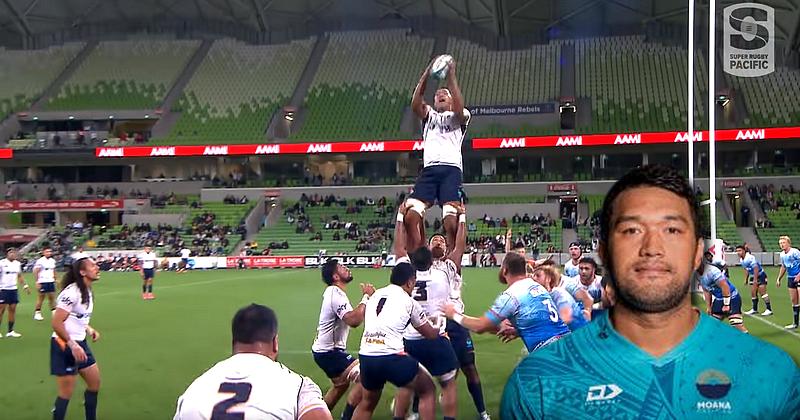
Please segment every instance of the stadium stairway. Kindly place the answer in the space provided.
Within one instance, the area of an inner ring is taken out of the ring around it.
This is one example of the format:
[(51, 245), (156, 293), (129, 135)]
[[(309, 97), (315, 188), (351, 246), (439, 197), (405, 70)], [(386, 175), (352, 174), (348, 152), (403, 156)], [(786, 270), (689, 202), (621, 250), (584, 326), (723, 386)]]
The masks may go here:
[(575, 241), (578, 241), (579, 239), (576, 229), (562, 229), (562, 250), (569, 250), (569, 244)]
[(66, 81), (70, 79), (73, 74), (79, 69), (81, 64), (95, 49), (99, 43), (98, 41), (90, 41), (92, 42), (87, 42), (83, 49), (79, 52), (54, 81), (42, 92), (41, 96), (34, 101), (30, 108), (31, 111), (41, 111), (46, 103), (47, 104), (50, 97), (58, 94)]
[(163, 112), (162, 116), (152, 128), (152, 137), (159, 138), (168, 135), (173, 125), (177, 122), (177, 118), (171, 116), (171, 110), (173, 105), (180, 97), (183, 93), (184, 89), (206, 57), (213, 43), (211, 40), (204, 40), (182, 71), (172, 86), (161, 104), (160, 108)]
[(742, 240), (747, 243), (750, 248), (752, 252), (763, 252), (763, 247), (756, 233), (754, 228), (750, 227), (739, 227), (737, 229)]

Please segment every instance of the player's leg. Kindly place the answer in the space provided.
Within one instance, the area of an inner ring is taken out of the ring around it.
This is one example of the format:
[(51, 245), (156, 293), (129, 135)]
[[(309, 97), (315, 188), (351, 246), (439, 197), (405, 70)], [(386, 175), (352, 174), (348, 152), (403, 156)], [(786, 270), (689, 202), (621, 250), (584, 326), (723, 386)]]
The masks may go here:
[[(0, 304), (0, 327), (2, 324), (2, 322), (4, 314), (8, 305), (3, 303), (4, 304)], [(0, 332), (0, 337), (2, 337), (2, 335)]]
[(751, 315), (758, 313), (758, 305), (759, 301), (758, 294), (758, 281), (751, 278), (749, 285), (750, 287), (750, 292), (752, 305), (752, 309), (745, 313)]
[(420, 420), (434, 420), (436, 407), (435, 400), (435, 387), (432, 378), (425, 368), (420, 365), (419, 368), (419, 372), (409, 386), (412, 390), (411, 392), (416, 394), (419, 398), (419, 408)]
[(341, 398), (347, 391), (350, 385), (350, 383), (358, 379), (358, 360), (352, 360), (352, 363), (347, 366), (338, 376), (331, 378), (332, 386), (324, 396), (325, 401), (328, 406), (329, 410), (334, 410), (333, 409)]
[(8, 336), (10, 337), (19, 336), (19, 334), (14, 331), (15, 321), (16, 310), (17, 304), (13, 303), (8, 305)]
[(455, 206), (461, 204), (454, 201), (450, 201), (445, 204), (442, 209), (443, 219), (443, 223), (442, 223), (445, 233), (446, 242), (448, 251), (454, 249), (458, 225), (457, 211)]
[(65, 419), (67, 408), (75, 387), (76, 379), (75, 375), (56, 376), (57, 390), (57, 397), (54, 404), (53, 411), (53, 420), (61, 420)]
[(406, 387), (398, 387), (395, 394), (394, 398), (393, 419), (403, 419), (405, 418), (412, 400), (414, 397), (414, 390)]
[(37, 300), (35, 306), (34, 320), (43, 320), (41, 313), (41, 307), (44, 301), (46, 292), (45, 294), (43, 287), (43, 284), (37, 284)]
[(373, 414), (380, 400), (382, 389), (372, 390), (365, 389), (363, 391), (361, 401), (356, 408), (352, 418), (354, 420), (367, 420), (372, 419)]
[(442, 206), (442, 222), (445, 232), (448, 250), (454, 249), (458, 223), (456, 206), (460, 206), (462, 202), (461, 190), (462, 186), (462, 171), (458, 168), (454, 166), (443, 166), (441, 170), (438, 199), (439, 203), (444, 203)]
[(456, 379), (458, 370), (455, 370), (451, 373), (438, 377), (442, 395), (441, 402), (442, 412), (445, 420), (454, 420), (457, 415), (457, 383)]
[(51, 312), (54, 311), (55, 311), (56, 307), (55, 302), (56, 296), (55, 292), (50, 292), (46, 294), (48, 295), (47, 296)]
[(800, 316), (800, 302), (798, 302), (798, 292), (797, 285), (793, 279), (789, 279), (789, 293), (793, 311), (793, 324), (786, 327), (795, 329), (798, 327), (798, 323)]
[(489, 417), (486, 408), (483, 394), (481, 380), (476, 366), (473, 362), (473, 364), (462, 366), (461, 369), (463, 373), (467, 384), (467, 388), (472, 398), (475, 407), (482, 419), (488, 419)]
[(773, 314), (771, 307), (771, 303), (767, 288), (767, 281), (765, 278), (762, 282), (760, 279), (757, 292), (760, 296), (761, 300), (763, 300), (765, 304), (766, 310), (761, 314), (764, 316), (768, 316)]
[(438, 180), (436, 167), (426, 167), (420, 172), (412, 192), (406, 202), (408, 209), (405, 216), (405, 224), (407, 235), (407, 250), (413, 250), (425, 245), (425, 238), (423, 234), (423, 230), (425, 210), (431, 206), (435, 201), (437, 197)]
[(341, 417), (342, 420), (348, 420), (352, 419), (355, 409), (360, 403), (362, 399), (364, 390), (359, 381), (353, 384), (353, 385), (347, 398), (347, 403)]
[(96, 415), (99, 389), (100, 387), (100, 372), (96, 362), (90, 366), (80, 370), (79, 373), (85, 382), (86, 384), (86, 390), (84, 393), (84, 400), (85, 416), (86, 420), (96, 420)]
[(741, 295), (738, 295), (731, 298), (730, 307), (728, 313), (728, 319), (731, 326), (735, 328), (744, 333), (748, 333), (743, 321), (741, 309), (742, 303)]

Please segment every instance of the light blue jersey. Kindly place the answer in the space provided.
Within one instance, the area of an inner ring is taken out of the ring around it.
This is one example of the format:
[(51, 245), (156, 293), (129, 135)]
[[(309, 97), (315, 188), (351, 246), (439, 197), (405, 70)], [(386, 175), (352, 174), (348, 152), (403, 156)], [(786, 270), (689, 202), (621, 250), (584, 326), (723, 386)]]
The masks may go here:
[(703, 289), (709, 292), (716, 299), (723, 299), (723, 293), (718, 283), (721, 281), (725, 281), (730, 289), (730, 297), (732, 298), (738, 296), (738, 292), (732, 283), (728, 280), (720, 269), (711, 264), (706, 264), (703, 274), (700, 277), (700, 283)]
[[(748, 274), (753, 280), (758, 280), (761, 282), (766, 282), (767, 278), (767, 275), (760, 263), (756, 259), (751, 253), (746, 253), (745, 257), (741, 260), (741, 264)], [(755, 270), (757, 267), (759, 274), (758, 279), (755, 279)]]
[(787, 274), (790, 279), (794, 278), (800, 274), (800, 251), (796, 248), (790, 248), (789, 252), (781, 252), (780, 257), (782, 265), (785, 267)]
[(572, 317), (571, 322), (567, 324), (568, 328), (573, 331), (584, 326), (588, 323), (584, 317), (582, 303), (575, 300), (571, 294), (567, 290), (562, 287), (557, 287), (550, 290), (550, 295), (560, 313), (561, 313), (562, 308), (568, 308), (571, 312)]
[(505, 420), (609, 418), (607, 419), (797, 419), (800, 412), (800, 370), (788, 355), (778, 348), (759, 339), (742, 333), (703, 314), (691, 333), (674, 349), (658, 358), (645, 352), (617, 333), (606, 314), (587, 326), (533, 353), (521, 362), (508, 379), (502, 400), (500, 417)]
[(569, 333), (569, 329), (560, 318), (554, 302), (545, 288), (530, 278), (526, 278), (515, 282), (497, 297), (491, 309), (484, 315), (497, 326), (506, 318), (513, 324), (529, 352), (533, 351), (553, 341), (559, 337)]

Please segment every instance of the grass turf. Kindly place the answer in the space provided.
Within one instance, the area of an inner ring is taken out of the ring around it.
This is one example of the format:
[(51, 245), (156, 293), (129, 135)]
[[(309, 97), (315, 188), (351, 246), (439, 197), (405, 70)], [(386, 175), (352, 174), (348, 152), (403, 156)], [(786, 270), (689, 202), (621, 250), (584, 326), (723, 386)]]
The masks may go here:
[[(309, 376), (325, 391), (330, 383), (311, 358), (310, 347), (315, 335), (323, 285), (316, 270), (263, 270), (229, 271), (199, 271), (181, 275), (162, 273), (157, 274), (154, 301), (141, 301), (138, 273), (105, 273), (95, 287), (96, 303), (92, 324), (102, 335), (101, 340), (91, 345), (101, 371), (102, 380), (98, 417), (117, 419), (172, 418), (176, 399), (194, 378), (230, 354), (230, 320), (237, 309), (252, 302), (268, 305), (277, 311), (279, 319), (280, 361), (299, 373)], [(49, 417), (56, 390), (54, 378), (49, 375), (49, 315), (44, 322), (32, 321), (34, 297), (21, 294), (16, 330), (24, 335), (19, 339), (0, 338), (0, 364), (4, 370), (2, 411), (15, 419), (40, 419)], [(502, 344), (491, 335), (473, 335), (488, 411), (496, 416), (505, 380), (521, 356), (521, 343)], [(470, 314), (482, 314), (502, 287), (496, 280), (496, 270), (466, 269), (464, 297)], [(787, 350), (796, 361), (800, 360), (799, 335), (794, 335), (748, 317), (745, 323), (752, 333)], [(778, 291), (773, 285), (770, 290), (775, 315), (767, 320), (781, 326), (791, 322), (791, 309), (785, 287)], [(380, 288), (387, 283), (388, 270), (355, 269), (356, 282), (371, 282)], [(474, 418), (476, 413), (462, 376), (459, 380), (459, 418)], [(77, 387), (69, 408), (68, 418), (83, 418), (83, 384)], [(741, 268), (732, 268), (734, 282), (743, 294), (744, 310), (750, 309), (749, 291), (743, 289)], [(376, 413), (376, 418), (389, 418), (390, 385)], [(357, 354), (361, 328), (351, 331), (349, 345), (351, 354)], [(352, 302), (359, 301), (358, 285), (354, 284), (348, 290)], [(768, 269), (771, 285), (777, 274), (777, 269)], [(344, 404), (341, 400), (333, 415), (339, 416)], [(0, 330), (5, 335), (6, 325), (4, 321)]]

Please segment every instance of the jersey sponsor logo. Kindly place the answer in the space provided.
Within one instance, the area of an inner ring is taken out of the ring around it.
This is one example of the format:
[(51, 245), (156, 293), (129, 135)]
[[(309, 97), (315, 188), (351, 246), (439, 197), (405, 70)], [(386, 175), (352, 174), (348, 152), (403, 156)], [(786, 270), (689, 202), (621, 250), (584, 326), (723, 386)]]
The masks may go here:
[[(687, 132), (678, 132), (675, 137), (674, 142), (688, 142), (689, 140), (689, 133)], [(693, 134), (694, 141), (697, 142), (702, 142), (703, 140), (703, 135), (702, 131), (695, 131)]]
[(361, 144), (360, 149), (361, 152), (367, 152), (384, 151), (385, 143), (383, 142), (365, 142)]
[(586, 399), (586, 403), (603, 402), (612, 401), (624, 391), (616, 384), (605, 384), (603, 385), (597, 385), (589, 387)]
[(307, 149), (307, 153), (332, 153), (332, 143), (310, 143)]
[(150, 152), (150, 156), (175, 156), (175, 147), (153, 147)]
[(279, 154), (280, 152), (280, 145), (276, 144), (271, 144), (273, 145), (259, 145), (256, 149), (255, 154)]
[(755, 130), (739, 130), (736, 136), (735, 140), (746, 140), (765, 139), (765, 129), (757, 129)]
[(227, 155), (228, 153), (228, 146), (206, 146), (204, 150), (203, 155)]
[(614, 144), (641, 144), (641, 134), (626, 134), (624, 135), (617, 135)]
[(696, 380), (696, 387), (699, 393), (704, 397), (712, 399), (721, 399), (727, 395), (731, 388), (731, 382), (729, 377), (723, 372), (716, 370), (710, 369), (700, 373)]
[(98, 154), (98, 157), (124, 157), (124, 149), (122, 148), (101, 148)]
[(556, 146), (578, 146), (582, 145), (582, 136), (566, 136), (564, 137), (560, 137), (557, 139)]
[(500, 144), (500, 148), (522, 148), (526, 147), (526, 140), (523, 136), (523, 138), (503, 138)]

